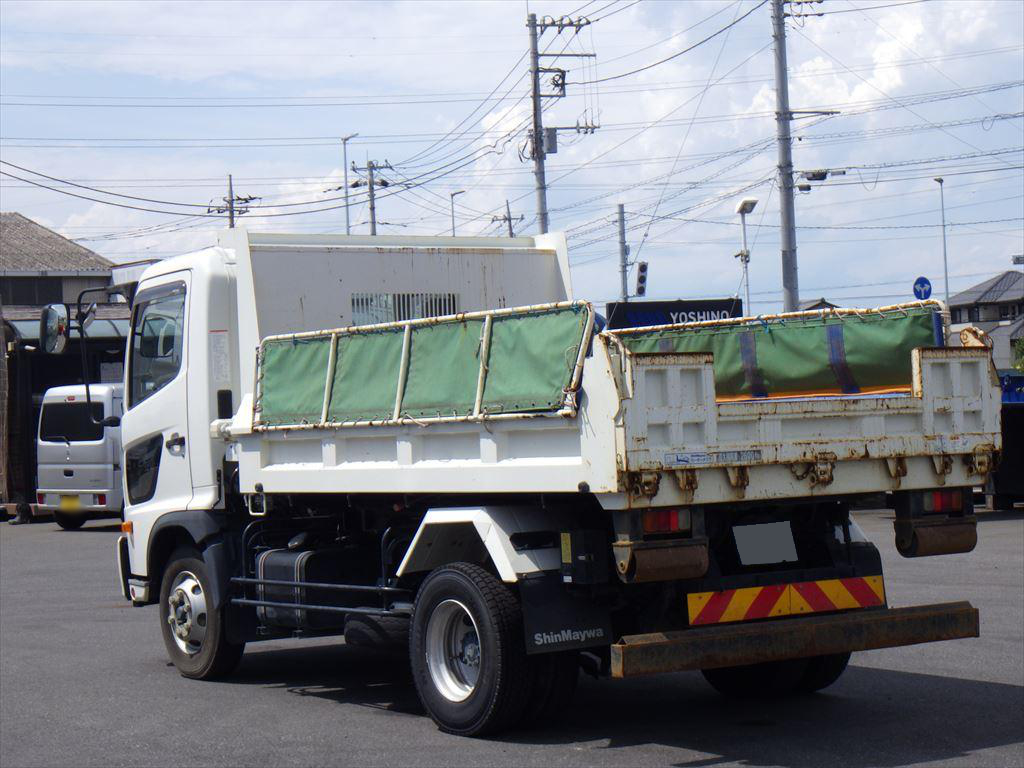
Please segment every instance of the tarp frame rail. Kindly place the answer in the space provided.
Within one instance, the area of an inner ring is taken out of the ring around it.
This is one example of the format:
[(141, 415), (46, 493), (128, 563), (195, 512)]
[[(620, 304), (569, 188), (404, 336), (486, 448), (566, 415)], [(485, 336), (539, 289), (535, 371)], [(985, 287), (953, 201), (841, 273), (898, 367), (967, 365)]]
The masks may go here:
[(862, 318), (867, 315), (882, 315), (889, 313), (901, 312), (905, 314), (910, 310), (931, 308), (940, 311), (945, 317), (949, 312), (941, 301), (933, 299), (923, 301), (909, 302), (870, 309), (854, 308), (830, 308), (720, 319), (616, 329), (603, 331), (606, 335), (617, 339), (622, 336), (637, 334), (648, 334), (654, 332), (668, 330), (682, 330), (762, 323), (766, 321), (780, 321), (800, 319), (853, 316)]
[[(580, 385), (584, 363), (592, 337), (595, 315), (592, 305), (585, 301), (564, 301), (517, 307), (459, 313), (444, 316), (306, 332), (279, 334), (264, 337), (257, 351), (253, 430), (259, 432), (329, 429), (375, 426), (425, 425), (439, 423), (502, 421), (542, 418), (574, 418), (577, 413), (577, 403), (573, 394)], [(491, 334), (495, 317), (563, 309), (578, 307), (585, 312), (586, 320), (569, 383), (565, 390), (565, 403), (562, 408), (552, 411), (506, 413), (490, 413), (482, 409), (482, 404), (490, 354)], [(431, 417), (414, 417), (400, 414), (411, 351), (411, 335), (414, 328), (464, 321), (483, 318), (484, 324), (481, 335), (480, 362), (473, 412), (469, 414)], [(391, 419), (339, 421), (328, 421), (329, 405), (332, 394), (339, 338), (344, 335), (354, 335), (403, 328), (403, 343), (394, 410)], [(259, 422), (262, 415), (263, 375), (262, 356), (267, 342), (326, 338), (331, 339), (323, 405), (319, 422), (271, 425)]]

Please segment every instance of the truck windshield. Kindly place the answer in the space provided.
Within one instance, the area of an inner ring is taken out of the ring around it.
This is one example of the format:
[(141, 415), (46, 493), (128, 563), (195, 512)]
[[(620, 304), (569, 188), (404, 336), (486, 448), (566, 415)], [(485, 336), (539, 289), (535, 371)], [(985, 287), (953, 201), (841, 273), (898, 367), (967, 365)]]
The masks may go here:
[[(71, 403), (47, 403), (43, 405), (40, 421), (40, 439), (45, 442), (74, 442), (95, 441), (103, 439), (103, 427), (94, 423), (90, 415), (90, 404), (83, 401)], [(91, 406), (91, 416), (97, 420), (103, 419), (103, 404), (93, 402)]]
[(136, 298), (132, 321), (129, 368), (129, 408), (137, 405), (171, 382), (176, 376), (182, 364), (183, 334), (185, 302), (185, 287), (183, 283), (175, 283), (143, 292)]

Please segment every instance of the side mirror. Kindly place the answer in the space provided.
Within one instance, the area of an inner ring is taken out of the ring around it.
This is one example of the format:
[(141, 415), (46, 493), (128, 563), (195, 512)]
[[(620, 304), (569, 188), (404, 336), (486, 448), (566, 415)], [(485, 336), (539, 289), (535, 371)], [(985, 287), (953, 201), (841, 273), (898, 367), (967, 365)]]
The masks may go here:
[(59, 354), (63, 352), (67, 344), (69, 333), (69, 315), (67, 307), (62, 304), (50, 304), (43, 309), (40, 319), (40, 329), (39, 333), (40, 347), (44, 352), (52, 354)]
[(109, 416), (102, 419), (100, 423), (100, 426), (105, 428), (110, 427), (119, 427), (121, 422), (120, 417), (116, 416)]

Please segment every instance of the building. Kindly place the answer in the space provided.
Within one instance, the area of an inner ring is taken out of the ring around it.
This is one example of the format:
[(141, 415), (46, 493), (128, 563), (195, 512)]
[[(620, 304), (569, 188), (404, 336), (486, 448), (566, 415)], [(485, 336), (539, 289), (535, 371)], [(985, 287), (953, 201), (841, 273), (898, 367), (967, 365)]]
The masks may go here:
[[(42, 307), (53, 302), (76, 306), (80, 292), (89, 288), (101, 288), (111, 284), (112, 262), (17, 213), (4, 212), (0, 214), (0, 353), (4, 353), (0, 365), (0, 502), (32, 502), (35, 494), (35, 434), (42, 394), (52, 386), (82, 383), (81, 337), (73, 330), (66, 351), (60, 355), (46, 355), (38, 349), (39, 320)], [(85, 300), (100, 302), (95, 319), (85, 335), (86, 359), (90, 382), (122, 380), (129, 311), (127, 303), (107, 303), (103, 294), (94, 294)]]
[(993, 360), (998, 370), (1010, 370), (1013, 366), (1013, 344), (1024, 344), (1024, 272), (1010, 270), (976, 285), (951, 297), (949, 303), (953, 335), (966, 326), (973, 325), (985, 331), (993, 339)]
[(113, 264), (94, 252), (15, 212), (1, 212), (0, 217), (0, 301), (5, 306), (43, 306), (50, 303), (75, 303), (81, 290), (110, 285)]
[(804, 311), (828, 309), (837, 309), (840, 307), (822, 297), (821, 298), (806, 300), (800, 302), (798, 306), (800, 311)]

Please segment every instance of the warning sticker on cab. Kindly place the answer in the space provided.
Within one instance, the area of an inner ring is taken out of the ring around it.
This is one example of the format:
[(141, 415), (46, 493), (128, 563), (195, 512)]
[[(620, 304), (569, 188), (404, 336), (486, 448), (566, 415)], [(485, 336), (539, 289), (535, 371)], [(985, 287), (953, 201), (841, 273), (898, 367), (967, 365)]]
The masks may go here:
[(740, 451), (699, 452), (668, 452), (663, 455), (663, 465), (667, 467), (691, 467), (724, 464), (745, 464), (756, 463), (761, 460), (762, 454), (761, 450), (742, 450)]

